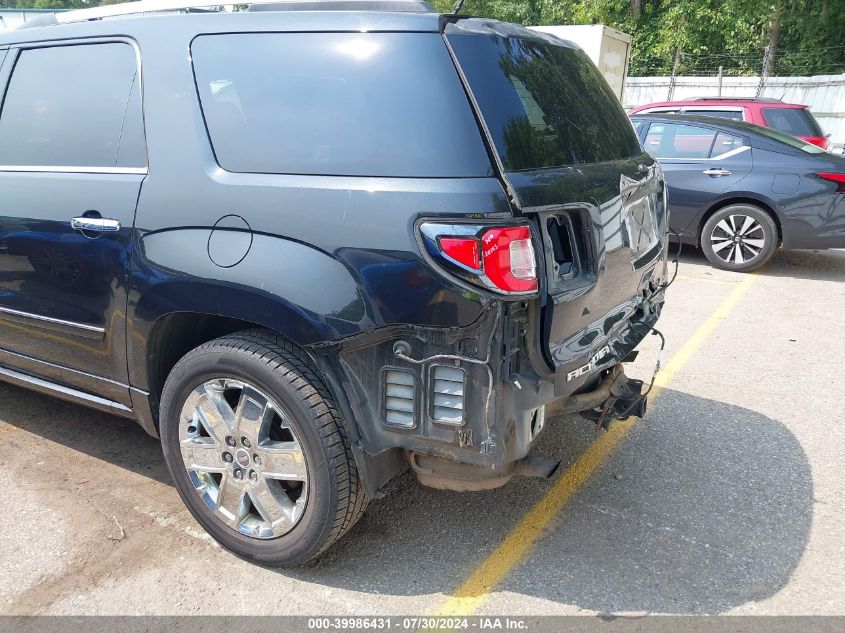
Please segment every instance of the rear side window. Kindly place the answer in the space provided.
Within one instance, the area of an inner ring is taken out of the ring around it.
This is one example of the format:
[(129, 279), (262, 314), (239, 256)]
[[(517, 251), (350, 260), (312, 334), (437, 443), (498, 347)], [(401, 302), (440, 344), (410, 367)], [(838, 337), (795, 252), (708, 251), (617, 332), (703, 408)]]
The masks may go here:
[(744, 145), (742, 137), (729, 134), (725, 132), (718, 132), (717, 134), (710, 153), (710, 158), (716, 158), (733, 151)]
[(105, 43), (30, 49), (21, 51), (14, 67), (0, 117), (0, 164), (14, 166), (94, 167), (102, 168), (125, 167), (144, 167), (146, 163), (140, 92), (135, 51), (130, 45), (121, 43)]
[(807, 109), (784, 108), (762, 108), (763, 115), (769, 127), (784, 132), (793, 136), (800, 136), (821, 137), (823, 135), (819, 127), (811, 113)]
[(641, 153), (638, 140), (619, 101), (590, 59), (579, 49), (538, 39), (462, 33), (450, 25), (447, 29), (447, 38), (467, 79), (506, 171), (513, 171), (602, 162), (632, 157)]
[(198, 92), (217, 162), (226, 170), (237, 172), (396, 177), (479, 177), (492, 175), (492, 168), (467, 98), (439, 33), (257, 33), (200, 36), (191, 47)]

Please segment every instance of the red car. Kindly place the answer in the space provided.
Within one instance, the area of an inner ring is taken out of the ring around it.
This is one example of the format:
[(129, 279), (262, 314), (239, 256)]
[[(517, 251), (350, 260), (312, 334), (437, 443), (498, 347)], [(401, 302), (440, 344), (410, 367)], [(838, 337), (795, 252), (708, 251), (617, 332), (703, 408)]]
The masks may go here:
[(765, 127), (769, 127), (802, 139), (826, 150), (830, 147), (829, 136), (824, 134), (806, 105), (785, 103), (777, 99), (765, 98), (735, 98), (703, 97), (676, 101), (652, 103), (637, 107), (631, 110), (628, 114), (663, 113), (705, 115), (744, 121)]

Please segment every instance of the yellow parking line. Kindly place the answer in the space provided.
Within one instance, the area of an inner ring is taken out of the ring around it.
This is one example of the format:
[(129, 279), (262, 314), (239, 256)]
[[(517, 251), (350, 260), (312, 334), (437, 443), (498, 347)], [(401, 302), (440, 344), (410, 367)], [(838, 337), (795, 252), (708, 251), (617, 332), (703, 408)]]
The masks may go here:
[(667, 386), (689, 361), (693, 355), (699, 351), (703, 344), (720, 322), (726, 318), (757, 278), (756, 273), (750, 273), (745, 277), (697, 330), (693, 334), (675, 355), (662, 369), (658, 375), (652, 393), (652, 399), (658, 395), (662, 389)]
[[(540, 501), (531, 508), (500, 544), (469, 576), (437, 612), (437, 616), (466, 616), (474, 614), (486, 599), (488, 593), (494, 589), (525, 556), (539, 537), (578, 489), (609, 456), (634, 425), (634, 421), (626, 420), (611, 425), (610, 430), (598, 438), (562, 475)], [(686, 365), (721, 321), (725, 319), (755, 281), (757, 275), (749, 274), (736, 287), (699, 328), (693, 334), (663, 369), (656, 380), (650, 396), (653, 401)]]

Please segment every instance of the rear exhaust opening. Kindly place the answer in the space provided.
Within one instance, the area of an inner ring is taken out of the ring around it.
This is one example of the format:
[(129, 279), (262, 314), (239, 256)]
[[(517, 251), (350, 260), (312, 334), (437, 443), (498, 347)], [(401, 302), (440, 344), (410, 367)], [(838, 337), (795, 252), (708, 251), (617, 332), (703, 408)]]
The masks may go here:
[(515, 470), (515, 474), (526, 477), (549, 478), (555, 474), (561, 464), (561, 460), (556, 460), (530, 455), (517, 462)]

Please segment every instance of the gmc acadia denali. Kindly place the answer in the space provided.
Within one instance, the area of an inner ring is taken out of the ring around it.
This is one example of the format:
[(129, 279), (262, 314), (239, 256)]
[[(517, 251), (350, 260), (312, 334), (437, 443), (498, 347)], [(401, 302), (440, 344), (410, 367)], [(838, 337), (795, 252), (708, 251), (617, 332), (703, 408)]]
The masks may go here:
[(345, 533), (392, 477), (410, 466), (424, 484), (448, 490), (481, 490), (503, 485), (515, 474), (548, 475), (555, 464), (527, 456), (549, 416), (580, 411), (599, 425), (646, 410), (642, 382), (626, 378), (621, 366), (658, 319), (667, 282), (665, 185), (658, 165), (641, 149), (630, 122), (600, 74), (580, 48), (548, 35), (492, 20), (434, 13), (424, 2), (338, 0), (330, 2), (257, 3), (240, 12), (190, 10), (150, 13), (146, 2), (59, 13), (0, 36), (0, 376), (4, 380), (135, 420), (161, 443), (176, 489), (194, 516), (217, 541), (236, 554), (266, 564), (294, 564), (317, 556)]

